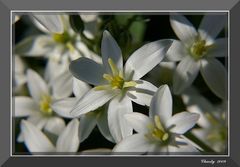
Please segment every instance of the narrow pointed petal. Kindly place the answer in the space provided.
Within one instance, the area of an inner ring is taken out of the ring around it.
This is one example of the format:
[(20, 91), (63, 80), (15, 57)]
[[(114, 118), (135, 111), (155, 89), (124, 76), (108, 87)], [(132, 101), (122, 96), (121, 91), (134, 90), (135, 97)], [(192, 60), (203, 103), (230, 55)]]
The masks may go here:
[(173, 14), (175, 15), (171, 15), (170, 18), (171, 27), (172, 27), (175, 33), (178, 37), (184, 44), (188, 46), (192, 44), (197, 36), (198, 34), (196, 30), (192, 24), (187, 20), (187, 18), (182, 15), (178, 14)]
[(89, 136), (94, 128), (95, 128), (96, 124), (96, 114), (91, 112), (89, 113), (88, 113), (80, 117), (79, 135), (79, 137), (81, 141), (82, 142), (89, 137)]
[(77, 152), (77, 151), (79, 147), (80, 142), (78, 134), (79, 128), (79, 123), (78, 119), (73, 119), (67, 126), (64, 130), (60, 135), (58, 139), (56, 144), (57, 152)]
[(61, 20), (61, 16), (59, 15), (45, 15), (33, 13), (33, 17), (47, 29), (52, 33), (56, 33), (60, 34), (64, 32), (64, 26)]
[(15, 102), (14, 116), (17, 117), (21, 117), (28, 116), (34, 114), (34, 113), (39, 111), (39, 108), (36, 103), (32, 98), (28, 97), (20, 96), (18, 96), (14, 98)]
[(223, 64), (216, 59), (212, 58), (214, 59), (205, 59), (201, 61), (201, 68), (200, 70), (203, 77), (206, 83), (213, 93), (217, 96), (223, 99), (225, 99), (227, 95), (227, 71)]
[(167, 120), (171, 118), (172, 114), (172, 98), (171, 93), (168, 86), (166, 85), (162, 85), (164, 86), (160, 86), (156, 93), (154, 95), (151, 102), (149, 112), (149, 117), (153, 119), (155, 115), (158, 115), (160, 118), (161, 122), (163, 125), (164, 126), (166, 124)]
[(73, 78), (73, 92), (75, 96), (79, 98), (81, 97), (90, 90), (91, 87), (86, 83), (82, 81), (75, 78)]
[(27, 78), (28, 88), (31, 95), (36, 102), (39, 102), (41, 100), (42, 96), (47, 95), (49, 95), (49, 92), (48, 87), (44, 80), (43, 80), (41, 76), (34, 71), (30, 69), (27, 72)]
[(58, 117), (52, 117), (48, 119), (46, 124), (44, 128), (46, 130), (49, 132), (58, 136), (62, 132), (65, 127), (65, 123), (63, 119)]
[(192, 113), (186, 112), (182, 112), (177, 114), (176, 114), (172, 117), (166, 122), (166, 127), (169, 128), (170, 126), (170, 131), (177, 134), (183, 134), (194, 126), (197, 122), (200, 116), (199, 115), (199, 114)]
[(168, 50), (166, 54), (166, 56), (164, 60), (169, 61), (180, 61), (187, 55), (187, 51), (186, 47), (181, 41), (177, 40), (173, 40), (173, 42), (169, 49)]
[(129, 126), (133, 128), (136, 132), (141, 133), (148, 133), (149, 129), (148, 128), (149, 125), (152, 125), (152, 120), (150, 118), (143, 114), (135, 112), (132, 113), (123, 115), (126, 119)]
[(73, 118), (73, 117), (70, 113), (77, 101), (77, 99), (75, 98), (66, 98), (64, 99), (55, 101), (52, 105), (53, 106), (51, 106), (54, 111), (59, 115), (62, 117), (67, 118)]
[(70, 72), (68, 70), (66, 71), (65, 71), (55, 78), (51, 80), (50, 86), (52, 87), (53, 95), (54, 98), (56, 99), (60, 99), (68, 97), (72, 94), (73, 86), (73, 78)]
[[(35, 114), (29, 116), (27, 119), (27, 121), (31, 123), (39, 129), (41, 130), (46, 124), (47, 123), (47, 119), (44, 117), (43, 117), (41, 113), (37, 112), (33, 113)], [(18, 142), (23, 142), (24, 140), (24, 136), (22, 131), (21, 131), (17, 139)]]
[(209, 42), (213, 41), (221, 31), (227, 23), (227, 19), (226, 16), (222, 15), (215, 15), (209, 14), (204, 16), (199, 27), (198, 31), (201, 37), (202, 38)]
[(143, 46), (137, 50), (130, 56), (125, 65), (124, 71), (125, 71), (126, 78), (128, 78), (134, 80), (138, 80), (151, 70), (158, 64), (160, 63), (165, 56), (166, 53), (168, 49), (171, 45), (172, 44), (172, 40), (157, 40), (159, 41), (152, 42), (147, 44)]
[(101, 112), (98, 114), (96, 120), (97, 118), (97, 125), (102, 135), (108, 140), (113, 143), (115, 143), (115, 141), (112, 136), (109, 129), (108, 122), (108, 112), (105, 108), (105, 110)]
[(117, 152), (126, 153), (126, 152), (135, 153), (139, 154), (147, 152), (151, 146), (151, 144), (147, 141), (145, 136), (143, 135), (145, 134), (135, 134), (126, 138), (120, 142), (113, 148), (113, 152)]
[(152, 84), (149, 82), (142, 80), (138, 80), (137, 83), (138, 83), (134, 88), (130, 89), (129, 90), (127, 93), (128, 97), (133, 101), (138, 104), (143, 105), (149, 106), (152, 98), (154, 94), (157, 90), (157, 87)]
[(36, 36), (31, 36), (23, 39), (23, 40), (16, 44), (14, 52), (17, 54), (26, 56), (30, 56), (35, 57), (44, 56), (53, 50), (54, 44), (54, 42), (50, 36), (44, 35), (40, 35)]
[(209, 49), (208, 54), (205, 56), (210, 57), (227, 57), (228, 55), (228, 39), (226, 38), (219, 38), (215, 40), (214, 43), (213, 48)]
[(133, 132), (133, 128), (129, 127), (125, 118), (124, 117), (125, 114), (133, 112), (131, 100), (127, 97), (125, 97), (122, 99), (118, 98), (120, 97), (115, 97), (110, 101), (108, 109), (108, 125), (113, 138), (116, 142), (117, 143), (119, 142), (126, 137), (132, 134)]
[(175, 94), (179, 94), (183, 92), (186, 88), (190, 86), (197, 76), (200, 68), (200, 62), (198, 61), (196, 61), (189, 56), (186, 56), (178, 65), (174, 74), (173, 79), (173, 90)]
[(112, 98), (116, 95), (116, 93), (112, 91), (104, 91), (106, 90), (98, 91), (97, 89), (97, 91), (93, 88), (85, 94), (76, 104), (72, 110), (70, 114), (73, 116), (77, 117), (81, 115), (94, 110), (98, 108), (106, 103)]
[(54, 147), (47, 137), (36, 127), (31, 123), (27, 121), (23, 120), (21, 123), (21, 129), (23, 133), (24, 137), (24, 140), (26, 145), (28, 149), (31, 153), (35, 153), (42, 152), (42, 153), (47, 152), (55, 152), (55, 148)]
[(111, 69), (108, 62), (108, 59), (111, 58), (112, 60), (116, 65), (119, 70), (122, 70), (123, 68), (123, 62), (121, 50), (118, 45), (114, 38), (113, 38), (109, 32), (105, 30), (103, 33), (102, 43), (101, 46), (101, 50), (103, 61), (104, 66), (108, 72), (111, 72)]
[(48, 83), (50, 82), (58, 76), (60, 75), (69, 69), (69, 65), (67, 64), (69, 64), (68, 59), (67, 61), (65, 57), (60, 60), (62, 61), (58, 60), (61, 59), (57, 56), (59, 56), (59, 54), (52, 53), (57, 57), (52, 56), (49, 57), (48, 60), (46, 67), (45, 66), (44, 78)]
[(102, 84), (104, 71), (103, 66), (99, 64), (90, 59), (82, 57), (74, 61), (72, 61), (69, 68), (74, 77), (90, 84), (97, 85), (98, 85)]

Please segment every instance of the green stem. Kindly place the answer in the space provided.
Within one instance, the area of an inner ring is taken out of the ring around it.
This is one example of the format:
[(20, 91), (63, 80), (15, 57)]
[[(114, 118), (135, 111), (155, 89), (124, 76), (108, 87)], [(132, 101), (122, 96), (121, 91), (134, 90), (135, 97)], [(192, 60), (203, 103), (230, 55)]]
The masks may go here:
[(195, 143), (199, 146), (206, 152), (208, 153), (206, 154), (212, 153), (213, 154), (217, 154), (217, 152), (216, 152), (211, 148), (203, 142), (190, 132), (187, 133), (183, 135), (185, 136)]

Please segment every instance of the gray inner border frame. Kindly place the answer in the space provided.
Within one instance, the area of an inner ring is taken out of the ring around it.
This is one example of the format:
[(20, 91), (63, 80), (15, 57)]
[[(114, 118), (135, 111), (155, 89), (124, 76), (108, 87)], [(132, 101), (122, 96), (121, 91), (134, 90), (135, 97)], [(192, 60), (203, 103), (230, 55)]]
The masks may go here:
[[(201, 159), (214, 160), (227, 160), (227, 164), (217, 164), (217, 166), (225, 166), (234, 167), (240, 165), (240, 160), (238, 148), (238, 142), (240, 138), (240, 134), (237, 130), (237, 124), (239, 116), (239, 111), (237, 111), (237, 94), (238, 92), (237, 87), (240, 83), (236, 76), (238, 71), (238, 62), (239, 56), (236, 55), (238, 46), (237, 39), (240, 39), (239, 26), (239, 19), (240, 5), (239, 0), (214, 0), (210, 1), (206, 0), (196, 1), (180, 0), (169, 0), (164, 2), (159, 0), (153, 0), (133, 2), (129, 2), (126, 0), (117, 1), (112, 2), (108, 0), (103, 0), (100, 2), (96, 0), (90, 0), (84, 2), (69, 0), (64, 3), (59, 1), (58, 2), (43, 0), (39, 1), (23, 0), (20, 2), (12, 0), (0, 0), (1, 26), (0, 31), (2, 35), (0, 48), (3, 55), (0, 62), (0, 71), (2, 78), (0, 96), (2, 109), (0, 117), (0, 131), (2, 135), (0, 141), (0, 164), (4, 166), (15, 166), (52, 165), (57, 162), (57, 165), (64, 166), (71, 164), (72, 165), (86, 165), (90, 166), (103, 164), (111, 166), (117, 164), (133, 164), (145, 166), (153, 163), (154, 164), (173, 166), (181, 165), (188, 166), (206, 166), (206, 164), (201, 164)], [(224, 10), (229, 11), (230, 17), (230, 35), (231, 43), (230, 47), (231, 59), (229, 59), (230, 63), (230, 69), (231, 73), (230, 80), (230, 110), (231, 108), (230, 117), (230, 156), (228, 157), (215, 156), (187, 157), (182, 156), (180, 157), (40, 157), (11, 157), (10, 146), (11, 141), (10, 136), (11, 129), (9, 121), (11, 108), (10, 104), (11, 94), (10, 54), (10, 20), (11, 10), (64, 10), (120, 10), (166, 10)]]

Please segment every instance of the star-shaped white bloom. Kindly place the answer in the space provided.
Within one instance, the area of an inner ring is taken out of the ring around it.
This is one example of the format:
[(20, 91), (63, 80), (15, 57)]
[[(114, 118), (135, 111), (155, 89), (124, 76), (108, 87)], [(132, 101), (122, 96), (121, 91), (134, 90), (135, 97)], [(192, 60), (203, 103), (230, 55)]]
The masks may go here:
[(134, 128), (137, 133), (122, 140), (114, 147), (113, 151), (116, 152), (149, 153), (160, 153), (164, 152), (173, 153), (179, 152), (183, 153), (190, 152), (195, 152), (198, 150), (182, 135), (194, 126), (199, 118), (199, 115), (194, 113), (184, 112), (178, 113), (172, 116), (172, 100), (171, 93), (167, 85), (162, 85), (157, 91), (153, 97), (151, 103), (149, 111), (149, 117), (143, 114), (135, 112), (130, 114), (126, 114), (125, 117), (127, 120), (128, 125)]
[(185, 103), (187, 111), (201, 115), (201, 116), (197, 123), (200, 127), (192, 130), (192, 133), (199, 139), (217, 152), (221, 153), (225, 153), (227, 148), (227, 135), (228, 130), (227, 119), (227, 103), (223, 103), (219, 105), (214, 105), (203, 96), (194, 89), (190, 88), (186, 90), (182, 96), (183, 102)]
[(206, 83), (209, 87), (214, 94), (221, 98), (226, 98), (226, 81), (227, 73), (225, 68), (222, 63), (217, 60), (216, 57), (222, 57), (227, 56), (227, 38), (220, 38), (216, 39), (217, 36), (224, 27), (226, 20), (224, 15), (205, 15), (197, 31), (194, 27), (184, 16), (177, 14), (170, 16), (170, 22), (173, 29), (175, 33), (181, 41), (175, 40), (172, 45), (167, 54), (167, 58), (172, 61), (180, 61), (176, 69), (173, 79), (173, 90), (175, 94), (181, 94), (186, 88), (190, 86), (197, 76), (200, 71)]
[(157, 89), (155, 86), (148, 82), (140, 79), (142, 77), (156, 66), (164, 57), (167, 50), (173, 41), (169, 40), (161, 40), (147, 44), (135, 51), (129, 58), (123, 68), (123, 60), (121, 50), (114, 39), (108, 31), (104, 31), (101, 48), (103, 64), (99, 64), (88, 58), (80, 58), (74, 61), (70, 65), (70, 70), (75, 77), (79, 79), (95, 86), (95, 87), (80, 99), (70, 114), (77, 117), (94, 110), (103, 105), (109, 101), (108, 112), (108, 126), (113, 137), (116, 142), (120, 141), (125, 137), (132, 134), (132, 128), (126, 125), (123, 115), (132, 112), (132, 105), (131, 100), (141, 105), (149, 105), (153, 94)]
[[(44, 34), (37, 35), (33, 35), (23, 39), (23, 40), (16, 44), (15, 51), (18, 55), (25, 56), (40, 57), (44, 56), (48, 59), (47, 68), (45, 75), (48, 80), (50, 75), (52, 77), (56, 76), (63, 71), (65, 64), (69, 64), (69, 62), (83, 56), (83, 57), (87, 57), (99, 62), (101, 61), (100, 57), (88, 49), (88, 48), (81, 40), (80, 36), (73, 31), (69, 23), (69, 17), (66, 15), (60, 15), (48, 14), (46, 15), (37, 13), (33, 13), (32, 17), (30, 17), (37, 28), (43, 32)], [(87, 30), (85, 34), (90, 34)], [(50, 70), (54, 68), (56, 70)]]
[[(66, 84), (57, 82), (56, 85), (52, 83), (48, 85), (35, 71), (29, 69), (27, 72), (27, 84), (31, 97), (25, 96), (15, 96), (14, 99), (15, 108), (14, 117), (29, 117), (26, 119), (36, 125), (40, 129), (44, 128), (46, 130), (56, 135), (59, 135), (65, 126), (65, 122), (61, 117), (57, 116), (52, 108), (52, 104), (61, 97), (62, 98), (69, 96), (69, 89), (72, 89), (66, 81), (68, 81), (67, 77), (65, 83)], [(18, 139), (19, 142), (23, 141), (22, 134), (21, 134)], [(65, 77), (64, 75), (61, 77)], [(71, 74), (70, 77), (71, 79)]]
[(47, 153), (60, 152), (65, 153), (70, 152), (72, 153), (77, 152), (80, 142), (78, 134), (79, 122), (77, 119), (73, 119), (66, 127), (64, 127), (62, 131), (58, 137), (56, 143), (56, 145), (53, 145), (53, 144), (43, 132), (31, 122), (26, 120), (22, 120), (21, 123), (21, 130), (23, 133), (24, 138), (24, 142), (29, 151), (33, 154), (45, 153), (46, 155)]

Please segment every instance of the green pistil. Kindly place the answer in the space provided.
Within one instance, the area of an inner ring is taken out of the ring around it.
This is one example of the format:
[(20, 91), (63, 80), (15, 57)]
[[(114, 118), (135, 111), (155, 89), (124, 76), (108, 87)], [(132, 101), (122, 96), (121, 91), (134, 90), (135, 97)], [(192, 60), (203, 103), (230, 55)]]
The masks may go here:
[(154, 117), (154, 125), (148, 125), (148, 127), (150, 131), (151, 132), (145, 135), (145, 136), (151, 140), (159, 141), (164, 143), (167, 142), (167, 141), (169, 138), (170, 137), (168, 132), (166, 132), (160, 120), (160, 117), (156, 115)]
[(192, 57), (196, 60), (198, 60), (205, 56), (207, 53), (209, 49), (213, 47), (213, 45), (206, 45), (206, 40), (203, 40), (199, 37), (197, 37), (195, 41), (190, 48), (190, 53)]
[(109, 57), (108, 62), (111, 69), (111, 75), (109, 74), (103, 74), (103, 78), (108, 81), (109, 84), (105, 85), (96, 86), (95, 89), (96, 90), (104, 90), (119, 89), (121, 90), (125, 88), (132, 87), (136, 86), (138, 84), (134, 81), (129, 81), (127, 82), (124, 80), (122, 71), (119, 71), (117, 67), (113, 61)]
[(51, 108), (51, 97), (47, 95), (43, 95), (39, 104), (41, 112), (43, 113), (43, 115), (47, 116), (51, 116), (53, 111)]
[(66, 32), (65, 32), (61, 34), (53, 34), (53, 38), (56, 42), (60, 43), (65, 44), (70, 41), (71, 41), (71, 39), (70, 35)]

